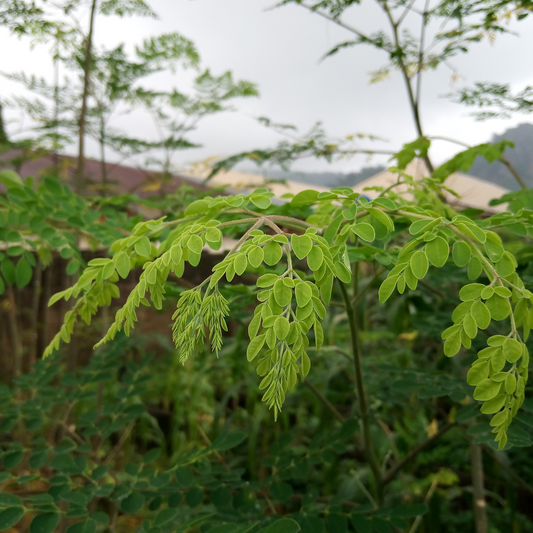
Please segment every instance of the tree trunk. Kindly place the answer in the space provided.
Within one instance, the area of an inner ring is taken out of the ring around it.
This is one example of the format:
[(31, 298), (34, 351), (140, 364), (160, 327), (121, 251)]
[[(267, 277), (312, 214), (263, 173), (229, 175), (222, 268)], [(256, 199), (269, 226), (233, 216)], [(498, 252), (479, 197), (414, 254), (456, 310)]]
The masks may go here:
[(89, 93), (92, 57), (92, 43), (97, 0), (92, 0), (89, 29), (85, 42), (84, 71), (83, 91), (82, 96), (82, 102), (78, 124), (79, 129), (78, 136), (78, 156), (74, 187), (77, 193), (82, 194), (84, 189), (85, 173), (85, 132), (87, 109), (87, 102)]
[(37, 258), (37, 265), (34, 274), (33, 296), (31, 316), (32, 324), (32, 334), (30, 354), (29, 367), (30, 369), (36, 362), (39, 355), (39, 342), (40, 320), (40, 305), (42, 289), (42, 265), (38, 256)]
[(0, 102), (0, 149), (3, 145), (7, 145), (9, 141), (5, 128), (3, 117), (3, 107), (1, 101)]
[(18, 326), (17, 309), (15, 291), (14, 287), (7, 285), (7, 293), (9, 305), (8, 316), (11, 338), (12, 343), (13, 369), (13, 378), (22, 374), (22, 365), (23, 349)]
[(100, 123), (100, 156), (102, 186), (102, 196), (106, 197), (108, 190), (108, 181), (106, 164), (105, 149), (105, 122), (104, 117), (102, 112)]

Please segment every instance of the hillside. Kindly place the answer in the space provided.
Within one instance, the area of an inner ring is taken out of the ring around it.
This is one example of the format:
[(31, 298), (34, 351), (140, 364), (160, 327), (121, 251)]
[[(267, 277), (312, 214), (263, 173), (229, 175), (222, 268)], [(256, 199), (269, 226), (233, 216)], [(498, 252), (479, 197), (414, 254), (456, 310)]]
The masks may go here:
[[(505, 153), (506, 156), (513, 165), (529, 187), (533, 187), (533, 124), (525, 123), (507, 130), (502, 134), (493, 136), (490, 142), (498, 142), (505, 139), (511, 141), (515, 144), (515, 148), (508, 148)], [(519, 186), (517, 182), (504, 165), (498, 162), (491, 164), (478, 157), (468, 173), (469, 174), (499, 185), (512, 190), (518, 190)]]
[[(266, 177), (278, 180), (289, 180), (327, 187), (334, 187), (344, 185), (353, 186), (385, 169), (385, 166), (369, 166), (362, 169), (358, 172), (345, 173), (335, 172), (311, 172), (287, 171), (272, 169), (262, 169), (261, 174)], [(533, 124), (525, 123), (507, 130), (502, 135), (494, 135), (489, 142), (498, 142), (505, 139), (513, 142), (515, 147), (506, 149), (506, 155), (528, 186), (533, 187)], [(506, 166), (498, 162), (491, 164), (481, 158), (477, 158), (474, 164), (468, 172), (472, 176), (477, 177), (511, 190), (517, 190), (519, 186), (515, 179), (510, 173)], [(251, 172), (258, 173), (258, 169), (254, 168)]]

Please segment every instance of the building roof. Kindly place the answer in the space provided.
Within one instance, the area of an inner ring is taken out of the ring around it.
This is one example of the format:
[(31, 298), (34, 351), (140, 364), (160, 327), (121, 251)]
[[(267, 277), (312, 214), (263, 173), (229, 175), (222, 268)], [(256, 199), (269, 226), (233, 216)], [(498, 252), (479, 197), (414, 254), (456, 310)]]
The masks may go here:
[[(113, 163), (106, 163), (105, 166), (110, 192), (114, 194), (136, 194), (141, 197), (153, 196), (163, 193), (171, 193), (181, 186), (186, 185), (199, 189), (206, 189), (199, 180), (192, 177), (176, 174), (166, 176), (161, 173)], [(37, 178), (45, 176), (47, 172), (59, 170), (59, 177), (72, 185), (76, 168), (76, 157), (64, 155), (29, 153), (25, 159), (21, 150), (10, 150), (0, 156), (0, 169), (5, 168), (15, 169), (23, 179), (29, 176)], [(85, 166), (85, 173), (87, 177), (86, 191), (89, 194), (101, 191), (103, 182), (103, 169), (100, 161), (92, 159), (86, 159)], [(23, 161), (19, 166), (18, 161)]]
[(234, 171), (225, 171), (217, 173), (208, 183), (214, 187), (224, 186), (231, 187), (236, 193), (247, 193), (259, 188), (267, 188), (279, 198), (285, 194), (290, 193), (295, 195), (302, 191), (310, 188), (322, 192), (329, 191), (331, 188), (327, 188), (288, 180), (278, 181), (253, 174)]
[[(506, 210), (507, 204), (493, 206), (489, 205), (490, 200), (498, 198), (511, 191), (497, 185), (463, 173), (459, 172), (449, 175), (444, 184), (458, 194), (459, 198), (444, 190), (444, 195), (448, 204), (457, 209), (474, 208), (490, 212), (500, 212)], [(354, 191), (358, 192), (372, 199), (378, 196), (381, 192), (367, 189), (375, 187), (387, 188), (397, 183), (400, 176), (396, 173), (385, 170), (368, 179), (353, 186)], [(418, 180), (430, 174), (423, 160), (415, 159), (407, 166), (405, 173)], [(407, 191), (408, 187), (402, 184), (394, 187), (394, 191), (410, 201), (414, 199)]]

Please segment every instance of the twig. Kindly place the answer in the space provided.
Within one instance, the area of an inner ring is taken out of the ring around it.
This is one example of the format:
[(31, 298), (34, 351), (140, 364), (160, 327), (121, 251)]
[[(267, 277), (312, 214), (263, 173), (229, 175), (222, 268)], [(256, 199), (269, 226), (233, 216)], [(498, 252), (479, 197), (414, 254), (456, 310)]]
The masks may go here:
[[(440, 477), (436, 476), (429, 489), (424, 501), (427, 504), (431, 499), (438, 485), (439, 478)], [(416, 516), (416, 518), (409, 532), (410, 533), (415, 533), (423, 519), (423, 515)]]
[(359, 346), (358, 329), (354, 312), (354, 308), (351, 304), (348, 293), (344, 284), (339, 281), (339, 285), (343, 299), (345, 303), (350, 329), (351, 348), (353, 359), (356, 384), (360, 415), (362, 423), (362, 429), (365, 454), (373, 474), (376, 490), (377, 501), (381, 505), (383, 498), (383, 482), (381, 469), (374, 452), (374, 448), (371, 441), (369, 413), (364, 387)]
[(321, 402), (334, 416), (338, 420), (343, 424), (346, 420), (345, 418), (336, 408), (323, 394), (319, 389), (315, 387), (315, 385), (306, 378), (304, 380), (305, 385), (310, 389)]
[(432, 444), (450, 429), (456, 425), (456, 422), (450, 422), (446, 424), (432, 436), (427, 439), (427, 440), (416, 446), (402, 459), (387, 471), (383, 477), (383, 484), (385, 485), (391, 482), (400, 471), (421, 452)]
[(499, 455), (495, 452), (489, 446), (483, 445), (483, 449), (504, 469), (508, 472), (511, 477), (516, 481), (518, 485), (531, 495), (533, 495), (533, 487), (513, 470), (512, 467), (505, 463)]
[(127, 427), (124, 431), (119, 440), (115, 446), (111, 451), (106, 458), (103, 463), (105, 465), (109, 465), (111, 462), (119, 452), (122, 447), (129, 436), (135, 424), (135, 421), (132, 421)]

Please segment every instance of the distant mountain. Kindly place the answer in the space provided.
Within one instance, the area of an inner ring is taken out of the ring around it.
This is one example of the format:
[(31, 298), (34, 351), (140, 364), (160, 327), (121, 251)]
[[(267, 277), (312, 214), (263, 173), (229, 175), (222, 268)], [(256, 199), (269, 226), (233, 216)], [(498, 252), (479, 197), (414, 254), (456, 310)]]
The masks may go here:
[[(533, 124), (525, 123), (507, 130), (502, 135), (494, 135), (490, 142), (498, 142), (504, 140), (508, 140), (514, 143), (516, 147), (506, 149), (505, 155), (512, 164), (528, 186), (533, 188)], [(491, 164), (482, 158), (478, 157), (469, 171), (468, 174), (499, 185), (511, 190), (518, 190), (520, 186), (505, 165), (497, 161)]]
[[(266, 178), (278, 180), (288, 180), (332, 188), (340, 185), (353, 186), (386, 169), (384, 166), (371, 166), (364, 168), (358, 172), (347, 173), (333, 172), (309, 172), (287, 171), (271, 169), (255, 169), (250, 172), (262, 174)], [(515, 144), (515, 148), (508, 148), (505, 154), (529, 187), (533, 187), (533, 124), (525, 123), (507, 130), (502, 135), (494, 135), (489, 142), (498, 142), (502, 140), (509, 140)], [(498, 185), (511, 190), (519, 190), (519, 185), (506, 166), (497, 161), (490, 165), (484, 158), (477, 157), (468, 174)]]
[(365, 167), (358, 172), (347, 173), (325, 172), (310, 172), (288, 171), (270, 169), (266, 170), (264, 169), (260, 172), (257, 169), (252, 172), (261, 173), (264, 177), (277, 180), (287, 180), (305, 183), (311, 185), (318, 185), (326, 187), (349, 186), (353, 186), (378, 173), (384, 170), (385, 166), (374, 166), (372, 167)]

